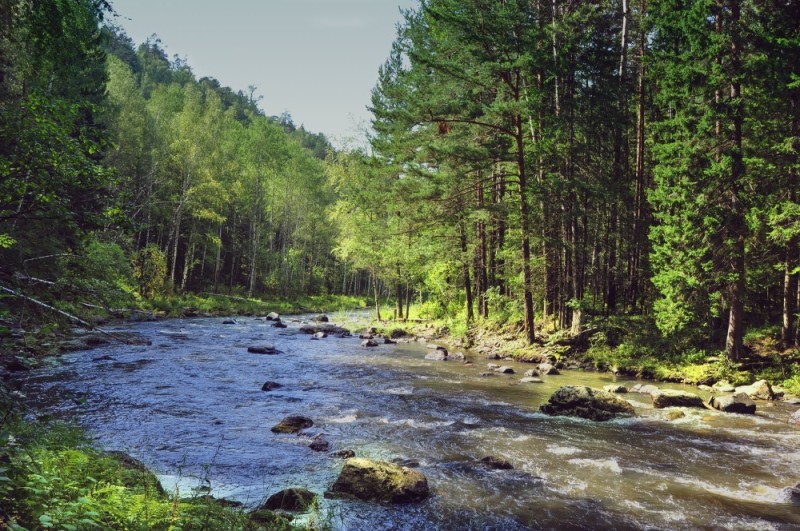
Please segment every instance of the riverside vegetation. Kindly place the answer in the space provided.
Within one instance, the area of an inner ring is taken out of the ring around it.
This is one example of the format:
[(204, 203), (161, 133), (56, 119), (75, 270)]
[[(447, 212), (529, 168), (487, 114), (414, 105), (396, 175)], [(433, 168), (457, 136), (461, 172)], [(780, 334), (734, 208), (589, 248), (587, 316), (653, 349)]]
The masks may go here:
[[(574, 3), (427, 0), (406, 14), (373, 93), (371, 151), (334, 150), (324, 135), (296, 126), (288, 114), (271, 118), (261, 111), (255, 87), (237, 92), (208, 77), (197, 79), (185, 59), (168, 57), (156, 35), (136, 46), (114, 22), (113, 4), (105, 0), (0, 0), (0, 337), (5, 375), (32, 367), (43, 354), (57, 353), (77, 321), (91, 328), (108, 319), (328, 310), (373, 304), (377, 318), (426, 319), (425, 328), (468, 345), (523, 360), (553, 362), (706, 385), (725, 379), (735, 385), (765, 378), (788, 393), (799, 393), (800, 152), (800, 9), (796, 3), (762, 3), (743, 0)], [(75, 477), (105, 476), (120, 496), (127, 479), (76, 438), (50, 439), (8, 414), (3, 422), (5, 499), (16, 499), (12, 518), (49, 528), (52, 517), (32, 482), (58, 460)], [(75, 516), (98, 512), (57, 495)], [(77, 482), (69, 491), (78, 494), (97, 487)]]

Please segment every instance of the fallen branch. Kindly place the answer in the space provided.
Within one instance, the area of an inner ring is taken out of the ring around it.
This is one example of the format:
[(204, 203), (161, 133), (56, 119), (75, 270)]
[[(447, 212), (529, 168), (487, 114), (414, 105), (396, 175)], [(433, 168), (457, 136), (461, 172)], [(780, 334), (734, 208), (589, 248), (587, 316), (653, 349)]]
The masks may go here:
[(9, 288), (0, 285), (0, 291), (7, 293), (11, 295), (33, 303), (39, 306), (57, 313), (90, 329), (95, 330), (117, 341), (119, 341), (129, 345), (134, 343), (122, 337), (95, 326), (69, 313), (59, 309)]

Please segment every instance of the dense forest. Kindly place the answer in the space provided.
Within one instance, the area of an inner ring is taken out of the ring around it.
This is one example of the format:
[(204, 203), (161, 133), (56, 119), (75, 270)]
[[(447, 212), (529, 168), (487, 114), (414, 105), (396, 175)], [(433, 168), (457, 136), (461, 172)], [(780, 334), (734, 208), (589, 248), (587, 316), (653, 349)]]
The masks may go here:
[(250, 297), (351, 294), (394, 300), (396, 317), (407, 317), (412, 301), (424, 317), (452, 317), (466, 327), (479, 323), (517, 324), (532, 344), (540, 331), (579, 330), (591, 317), (627, 314), (646, 316), (664, 336), (726, 351), (731, 359), (742, 357), (747, 328), (773, 327), (786, 348), (797, 344), (800, 258), (800, 76), (800, 7), (796, 2), (731, 0), (607, 2), (427, 0), (405, 16), (372, 95), (373, 131), (367, 150), (335, 151), (324, 136), (294, 125), (290, 116), (269, 117), (260, 108), (255, 86), (239, 93), (206, 76), (198, 80), (184, 59), (168, 57), (156, 36), (137, 46), (113, 23), (113, 5), (103, 0), (2, 1), (0, 5), (0, 175), (0, 282), (5, 323), (21, 319), (15, 300), (33, 294), (64, 309), (83, 299), (105, 306), (167, 294), (214, 292)]

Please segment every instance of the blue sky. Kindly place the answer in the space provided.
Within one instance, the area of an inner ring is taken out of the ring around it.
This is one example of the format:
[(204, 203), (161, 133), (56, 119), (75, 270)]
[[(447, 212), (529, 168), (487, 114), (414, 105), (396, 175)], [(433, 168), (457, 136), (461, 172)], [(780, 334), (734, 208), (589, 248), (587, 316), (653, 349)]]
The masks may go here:
[(287, 110), (293, 117), (296, 125), (304, 125), (308, 130), (326, 133), (339, 147), (350, 137), (358, 137), (360, 129), (368, 126), (370, 116), (366, 109), (379, 67), (387, 58), (396, 33), (396, 26), (401, 20), (400, 8), (418, 7), (416, 0), (228, 0), (111, 0), (119, 16), (113, 22), (122, 27), (137, 45), (154, 33), (158, 35), (170, 57), (176, 54), (187, 59), (197, 77), (211, 76), (236, 90), (244, 90), (250, 85), (257, 85), (262, 109), (269, 115), (278, 115)]

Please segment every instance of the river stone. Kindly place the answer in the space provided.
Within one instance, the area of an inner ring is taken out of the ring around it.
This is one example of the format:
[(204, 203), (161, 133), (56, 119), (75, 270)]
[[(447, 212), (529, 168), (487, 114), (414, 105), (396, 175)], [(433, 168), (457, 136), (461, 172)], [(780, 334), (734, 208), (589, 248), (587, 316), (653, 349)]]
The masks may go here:
[(393, 328), (389, 334), (389, 338), (396, 339), (400, 338), (405, 337), (409, 334), (403, 329), (401, 328)]
[(365, 340), (361, 342), (361, 346), (364, 347), (377, 347), (378, 343), (371, 339), (365, 339)]
[(458, 360), (462, 361), (466, 359), (464, 352), (459, 351), (451, 354), (447, 354), (450, 359)]
[(311, 339), (314, 340), (318, 340), (323, 339), (328, 337), (326, 332), (320, 331), (312, 335)]
[(279, 321), (280, 319), (280, 315), (275, 312), (271, 312), (266, 316), (266, 320), (271, 321)]
[(235, 320), (231, 319), (227, 319), (222, 322), (223, 325), (234, 325), (238, 323)]
[(634, 409), (627, 401), (623, 400), (608, 392), (584, 386), (562, 386), (549, 399), (548, 403), (540, 406), (541, 411), (549, 415), (559, 415), (574, 416), (597, 421), (607, 421), (619, 415), (631, 415), (635, 413)]
[(266, 381), (262, 386), (261, 390), (267, 392), (277, 389), (282, 387), (283, 386), (279, 383), (271, 381)]
[(384, 337), (384, 339), (383, 343), (386, 344), (396, 344), (397, 342), (387, 337)]
[(287, 328), (287, 325), (282, 322), (283, 321), (277, 320), (272, 324), (272, 327), (279, 328)]
[(651, 394), (660, 390), (657, 386), (648, 384), (635, 384), (629, 391), (632, 393)]
[(712, 385), (712, 389), (719, 392), (735, 392), (735, 387), (726, 380), (721, 380)]
[(714, 408), (723, 412), (747, 414), (754, 414), (756, 411), (756, 404), (746, 393), (739, 393), (735, 395), (717, 396), (712, 397), (709, 404)]
[(349, 449), (343, 449), (345, 450), (340, 450), (331, 454), (331, 456), (338, 458), (349, 459), (355, 457), (355, 453), (353, 450)]
[(537, 377), (533, 376), (527, 376), (520, 379), (521, 384), (522, 383), (544, 383), (543, 380)]
[(769, 383), (764, 380), (760, 380), (748, 386), (740, 386), (735, 388), (735, 393), (745, 393), (752, 398), (763, 400), (771, 400), (775, 398), (773, 391)]
[(610, 393), (615, 393), (620, 394), (628, 392), (628, 388), (623, 385), (615, 384), (606, 385), (606, 386), (602, 389)]
[(313, 426), (313, 422), (310, 418), (297, 415), (285, 417), (282, 421), (271, 428), (271, 431), (275, 433), (296, 433), (302, 430)]
[(800, 426), (800, 410), (799, 410), (792, 414), (788, 420), (788, 423), (793, 425)]
[(308, 334), (310, 335), (315, 334), (318, 330), (316, 326), (307, 324), (305, 325), (300, 326), (298, 330), (302, 333)]
[(312, 492), (304, 488), (288, 488), (271, 495), (260, 508), (270, 510), (303, 511), (307, 510), (312, 503), (316, 495)]
[(327, 452), (330, 447), (330, 442), (321, 437), (317, 438), (309, 444), (309, 448), (314, 451), (321, 452)]
[(698, 384), (698, 389), (703, 390), (701, 391), (711, 392), (714, 390), (711, 386), (703, 384), (699, 385)]
[(538, 367), (539, 375), (559, 375), (560, 373), (557, 368), (549, 363), (541, 363)]
[(494, 456), (487, 456), (479, 460), (483, 465), (488, 468), (498, 470), (510, 470), (514, 468), (512, 464), (509, 461), (498, 458)]
[(491, 370), (495, 370), (500, 368), (500, 365), (499, 365), (492, 363), (488, 363), (487, 366), (487, 368)]
[(515, 372), (513, 368), (508, 366), (501, 366), (494, 370), (501, 374), (514, 374)]
[(329, 322), (329, 317), (326, 315), (323, 314), (312, 317), (311, 320), (317, 322)]
[(659, 409), (669, 407), (690, 407), (705, 408), (701, 397), (691, 393), (680, 391), (664, 389), (651, 393), (654, 408)]
[(274, 346), (269, 344), (253, 346), (246, 348), (249, 353), (273, 355), (280, 353)]
[(362, 500), (377, 500), (398, 503), (418, 502), (426, 498), (429, 493), (427, 479), (421, 472), (394, 464), (361, 458), (352, 458), (347, 460), (339, 476), (330, 489), (328, 493), (351, 495)]
[(672, 410), (667, 412), (666, 416), (667, 420), (672, 421), (682, 418), (686, 417), (686, 415), (684, 411), (680, 410)]
[(537, 377), (538, 375), (538, 371), (535, 369), (530, 369), (526, 371), (525, 370), (524, 376), (527, 377)]
[(441, 361), (448, 361), (448, 352), (444, 349), (436, 349), (426, 354), (425, 357), (426, 360)]

